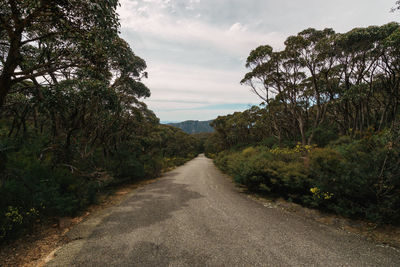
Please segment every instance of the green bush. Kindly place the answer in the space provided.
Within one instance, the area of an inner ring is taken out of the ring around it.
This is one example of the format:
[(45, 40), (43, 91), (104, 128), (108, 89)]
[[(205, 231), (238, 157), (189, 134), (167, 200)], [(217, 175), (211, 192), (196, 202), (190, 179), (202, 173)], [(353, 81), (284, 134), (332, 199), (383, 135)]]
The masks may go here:
[(270, 137), (264, 138), (260, 143), (261, 146), (266, 146), (264, 147), (272, 148), (277, 142), (276, 138), (275, 138), (271, 136)]
[(323, 147), (327, 145), (331, 142), (332, 142), (338, 138), (338, 134), (336, 129), (328, 126), (327, 125), (323, 125), (316, 128), (314, 130), (310, 130), (306, 133), (308, 138), (310, 136), (312, 131), (314, 132), (313, 141), (314, 143), (318, 145), (318, 147)]
[(40, 160), (37, 154), (37, 144), (25, 144), (21, 146), (14, 142), (14, 149), (2, 154), (3, 159), (0, 180), (0, 226), (1, 224), (0, 242), (16, 236), (21, 232), (28, 230), (33, 223), (35, 218), (39, 216), (68, 216), (76, 214), (76, 212), (94, 201), (97, 191), (96, 184), (73, 174), (65, 167), (58, 166), (53, 166), (50, 159)]
[(34, 220), (40, 215), (37, 209), (33, 208), (23, 211), (17, 207), (9, 206), (5, 209), (4, 209), (0, 215), (0, 244), (4, 240), (8, 239), (19, 233), (22, 229), (28, 228), (32, 225)]
[(388, 133), (382, 133), (371, 136), (349, 143), (347, 142), (327, 148), (313, 151), (310, 157), (311, 175), (315, 186), (320, 192), (324, 192), (332, 195), (327, 201), (322, 196), (316, 199), (319, 205), (327, 208), (341, 214), (352, 217), (365, 218), (371, 221), (378, 222), (388, 222), (395, 223), (400, 221), (400, 195), (399, 148), (393, 146), (388, 137)]
[(382, 133), (365, 135), (362, 139), (354, 140), (348, 137), (342, 137), (335, 141), (325, 148), (297, 145), (292, 148), (283, 148), (249, 147), (241, 151), (224, 151), (219, 153), (214, 160), (217, 166), (223, 171), (231, 175), (237, 183), (247, 186), (249, 190), (282, 196), (308, 206), (319, 208), (354, 218), (362, 218), (379, 223), (400, 223), (400, 150), (399, 143), (393, 141), (393, 135), (387, 131)]
[(309, 183), (308, 178), (307, 168), (304, 168), (303, 160), (298, 156), (303, 153), (298, 148), (292, 149), (280, 149), (278, 148), (269, 150), (264, 147), (249, 147), (240, 152), (220, 152), (215, 160), (216, 165), (229, 174), (233, 176), (236, 182), (245, 185), (252, 191), (265, 191), (269, 193), (280, 194), (294, 198), (300, 198), (306, 189)]
[(145, 174), (144, 165), (141, 160), (137, 158), (136, 154), (132, 153), (127, 149), (121, 149), (110, 158), (106, 162), (106, 169), (110, 171), (114, 178), (125, 180), (128, 179), (132, 180), (144, 178)]

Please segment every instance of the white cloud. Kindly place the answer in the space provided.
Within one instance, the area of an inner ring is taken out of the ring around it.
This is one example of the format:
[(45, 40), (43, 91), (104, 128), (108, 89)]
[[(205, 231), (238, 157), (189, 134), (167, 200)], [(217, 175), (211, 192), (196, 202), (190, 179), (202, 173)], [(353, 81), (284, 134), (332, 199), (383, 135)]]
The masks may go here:
[(162, 110), (163, 112), (181, 110), (191, 110), (199, 108), (206, 107), (208, 103), (204, 103), (192, 102), (188, 101), (188, 102), (176, 100), (174, 101), (168, 101), (164, 99), (160, 100), (149, 100), (145, 102), (150, 106), (154, 106), (157, 110)]
[(198, 109), (203, 107), (242, 103), (244, 105), (250, 106), (261, 102), (255, 95), (250, 92), (248, 88), (239, 84), (240, 77), (244, 74), (239, 72), (209, 69), (198, 67), (188, 66), (177, 64), (157, 64), (156, 68), (149, 67), (150, 77), (145, 82), (152, 91), (152, 96), (145, 100), (150, 109), (154, 110), (159, 117), (164, 120), (210, 119), (215, 118), (219, 115), (224, 115), (238, 110), (236, 109), (223, 109), (216, 110)]
[[(228, 26), (216, 26), (200, 21), (201, 13), (194, 14), (192, 19), (175, 17), (176, 7), (174, 1), (150, 0), (145, 0), (138, 4), (127, 0), (123, 0), (119, 11), (124, 32), (134, 32), (135, 36), (140, 36), (141, 44), (135, 45), (139, 40), (125, 37), (133, 46), (136, 53), (147, 61), (148, 65), (149, 78), (145, 82), (152, 92), (152, 96), (144, 101), (163, 120), (210, 119), (222, 114), (233, 113), (235, 109), (214, 110), (198, 109), (210, 105), (219, 105), (240, 103), (249, 104), (255, 104), (260, 102), (258, 98), (250, 93), (248, 89), (239, 83), (245, 72), (243, 65), (239, 60), (245, 59), (251, 49), (268, 41), (274, 41), (277, 45), (283, 41), (283, 37), (276, 33), (264, 34), (250, 31), (246, 26), (238, 22)], [(206, 61), (237, 61), (240, 65), (233, 68), (222, 69), (212, 65), (205, 67), (195, 63), (202, 60)], [(156, 51), (160, 54), (168, 54), (176, 60), (172, 62), (153, 56)], [(197, 0), (191, 0), (185, 9), (189, 11), (201, 2)], [(150, 55), (138, 53), (134, 47), (138, 47)]]
[[(261, 33), (253, 31), (249, 31), (246, 26), (239, 23), (235, 23), (228, 28), (216, 25), (211, 25), (195, 18), (196, 14), (190, 19), (177, 19), (176, 17), (160, 8), (150, 7), (152, 8), (141, 7), (125, 5), (128, 0), (121, 1), (122, 7), (118, 10), (121, 17), (122, 26), (126, 29), (130, 29), (140, 34), (141, 33), (163, 39), (189, 43), (202, 43), (213, 46), (221, 50), (230, 52), (240, 56), (247, 53), (252, 49), (263, 44), (268, 43), (277, 48), (282, 47), (285, 36), (277, 32)], [(165, 3), (159, 0), (145, 0), (148, 1), (155, 1), (158, 3)], [(143, 8), (146, 10), (146, 15), (143, 15)], [(173, 6), (172, 2), (168, 2), (168, 5)]]
[(338, 31), (346, 31), (354, 27), (385, 23), (398, 18), (398, 14), (389, 14), (389, 8), (394, 5), (394, 0), (369, 1), (361, 0), (350, 1), (346, 0), (329, 1), (325, 0), (313, 0), (295, 1), (291, 0), (273, 1), (248, 0), (244, 1), (236, 0), (121, 0), (121, 6), (118, 10), (121, 20), (123, 38), (129, 42), (135, 53), (145, 59), (148, 65), (149, 79), (145, 81), (152, 93), (151, 98), (145, 100), (161, 119), (172, 121), (187, 119), (213, 119), (219, 114), (232, 113), (235, 109), (215, 110), (198, 109), (210, 105), (242, 103), (259, 103), (260, 101), (249, 89), (238, 84), (246, 71), (244, 63), (250, 51), (260, 45), (268, 44), (277, 49), (283, 48), (283, 41), (290, 35), (309, 27), (321, 28), (331, 27)]
[(247, 27), (243, 26), (241, 23), (237, 22), (235, 23), (229, 28), (228, 33), (229, 34), (235, 34), (245, 32), (247, 29)]
[(161, 102), (162, 100), (169, 101), (174, 101), (178, 100), (182, 101), (207, 103), (212, 104), (235, 103), (256, 103), (260, 102), (258, 98), (249, 92), (247, 88), (239, 84), (240, 80), (244, 73), (237, 71), (228, 71), (202, 68), (177, 64), (157, 64), (156, 68), (149, 67), (149, 79), (145, 82), (152, 90), (152, 95), (150, 101), (155, 100)]

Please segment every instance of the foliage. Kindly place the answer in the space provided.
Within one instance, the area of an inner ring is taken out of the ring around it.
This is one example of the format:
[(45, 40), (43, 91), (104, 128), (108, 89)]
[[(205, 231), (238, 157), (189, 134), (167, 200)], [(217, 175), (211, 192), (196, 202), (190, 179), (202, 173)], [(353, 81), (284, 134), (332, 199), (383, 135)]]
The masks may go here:
[[(389, 126), (396, 116), (400, 102), (399, 85), (399, 60), (400, 28), (398, 23), (393, 22), (385, 25), (354, 29), (344, 34), (335, 33), (332, 29), (317, 30), (310, 28), (286, 39), (284, 51), (274, 51), (271, 46), (263, 45), (251, 51), (247, 59), (246, 66), (250, 70), (241, 81), (242, 84), (248, 85), (255, 94), (260, 97), (266, 107), (264, 111), (259, 111), (255, 114), (251, 114), (251, 109), (242, 113), (220, 117), (214, 126), (229, 147), (233, 142), (244, 142), (239, 138), (245, 138), (249, 142), (254, 141), (253, 137), (266, 132), (265, 136), (272, 136), (278, 139), (279, 146), (287, 139), (299, 141), (303, 144), (316, 143), (321, 146), (328, 144), (339, 134), (354, 136), (363, 134), (371, 128), (379, 131)], [(231, 125), (236, 125), (244, 132), (232, 139)], [(263, 124), (259, 131), (254, 127), (258, 124)]]
[(46, 216), (73, 216), (79, 211), (95, 201), (98, 192), (108, 185), (119, 183), (129, 180), (137, 180), (154, 177), (160, 174), (162, 170), (182, 164), (198, 155), (196, 151), (198, 144), (194, 138), (178, 129), (161, 125), (153, 131), (154, 136), (142, 140), (147, 143), (140, 148), (143, 152), (135, 153), (138, 148), (131, 143), (127, 143), (104, 159), (104, 153), (94, 153), (91, 157), (81, 158), (79, 154), (73, 154), (70, 163), (66, 164), (59, 161), (58, 150), (50, 151), (45, 147), (50, 140), (41, 136), (22, 140), (17, 138), (2, 138), (0, 144), (0, 155), (1, 159), (0, 170), (0, 218), (1, 231), (0, 242), (14, 237), (25, 230), (29, 230), (35, 218)]
[(16, 233), (25, 227), (29, 227), (32, 223), (38, 216), (38, 212), (34, 207), (22, 213), (18, 208), (12, 206), (8, 206), (4, 213), (5, 214), (1, 214), (0, 223), (0, 240), (10, 238), (10, 234), (11, 236)]
[(349, 217), (366, 219), (370, 221), (382, 223), (400, 223), (400, 149), (398, 135), (385, 131), (378, 134), (368, 135), (361, 139), (354, 139), (347, 143), (333, 144), (323, 148), (298, 145), (293, 148), (276, 148), (270, 149), (262, 146), (254, 147), (249, 147), (241, 151), (223, 151), (216, 156), (215, 163), (222, 170), (233, 176), (235, 181), (246, 186), (249, 190), (281, 196), (304, 205), (331, 211)]
[[(116, 42), (119, 23), (116, 11), (118, 0), (102, 1), (97, 0), (93, 1), (48, 1), (31, 0), (17, 1), (9, 1), (1, 0), (0, 5), (0, 24), (1, 28), (0, 41), (0, 57), (2, 62), (0, 72), (0, 107), (5, 103), (5, 99), (17, 85), (32, 80), (37, 88), (39, 83), (46, 83), (50, 86), (58, 84), (53, 77), (57, 77), (60, 73), (67, 72), (73, 75), (79, 75), (73, 69), (85, 69), (92, 72), (96, 72), (98, 76), (107, 74), (107, 63), (109, 52), (107, 48), (113, 46)], [(50, 79), (42, 79), (38, 82), (36, 78), (45, 76)], [(31, 87), (25, 84), (19, 88)]]
[(250, 147), (238, 152), (223, 152), (219, 153), (215, 160), (218, 167), (232, 175), (236, 182), (246, 185), (251, 191), (257, 191), (284, 195), (293, 199), (300, 199), (304, 193), (308, 190), (309, 185), (307, 169), (304, 165), (302, 157), (311, 148), (299, 146), (293, 149), (283, 149), (277, 148), (273, 149), (269, 149), (265, 147)]
[(400, 0), (396, 1), (396, 5), (395, 6), (392, 10), (393, 12), (397, 10), (400, 10), (400, 1), (398, 1)]
[(331, 194), (328, 202), (321, 198), (315, 199), (318, 205), (347, 216), (358, 217), (365, 218), (372, 221), (396, 223), (400, 221), (399, 213), (400, 201), (400, 150), (398, 142), (393, 142), (388, 132), (383, 132), (376, 135), (367, 136), (359, 140), (356, 140), (348, 144), (336, 145), (329, 148), (314, 150), (310, 156), (310, 175), (316, 188), (323, 192)]
[(160, 174), (163, 169), (181, 164), (197, 155), (201, 149), (201, 141), (173, 127), (160, 125), (158, 117), (140, 100), (150, 96), (150, 90), (142, 83), (142, 79), (147, 78), (146, 62), (135, 54), (124, 40), (118, 36), (119, 21), (116, 12), (118, 1), (85, 1), (81, 0), (67, 1), (30, 0), (0, 1), (0, 243), (29, 229), (37, 216), (72, 216), (96, 199), (97, 193), (107, 185), (155, 177)]

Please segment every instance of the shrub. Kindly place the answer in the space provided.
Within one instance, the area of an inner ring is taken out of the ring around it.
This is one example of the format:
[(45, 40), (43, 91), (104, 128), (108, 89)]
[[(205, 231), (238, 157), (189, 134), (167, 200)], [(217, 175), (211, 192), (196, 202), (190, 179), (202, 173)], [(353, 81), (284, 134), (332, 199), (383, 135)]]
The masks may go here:
[(265, 191), (269, 193), (281, 194), (293, 198), (300, 198), (300, 193), (305, 191), (309, 183), (308, 179), (307, 168), (304, 168), (303, 160), (300, 156), (311, 147), (304, 148), (299, 145), (292, 149), (283, 148), (267, 149), (264, 147), (249, 147), (240, 152), (223, 152), (219, 153), (215, 160), (216, 165), (224, 171), (233, 176), (235, 181), (248, 187), (252, 191)]
[(271, 136), (270, 137), (264, 138), (260, 143), (261, 146), (264, 146), (268, 148), (272, 148), (277, 142), (276, 138), (275, 138)]
[(362, 218), (379, 223), (400, 223), (400, 146), (394, 134), (387, 131), (376, 134), (369, 134), (358, 140), (353, 140), (348, 137), (341, 137), (326, 148), (317, 148), (313, 146), (303, 146), (298, 144), (292, 148), (283, 148), (249, 147), (239, 151), (224, 151), (219, 153), (214, 161), (219, 168), (232, 176), (236, 182), (244, 185), (250, 190), (282, 196), (305, 205), (335, 212), (349, 217)]
[(71, 171), (65, 167), (52, 165), (51, 158), (41, 160), (36, 151), (41, 151), (36, 148), (37, 144), (25, 144), (21, 146), (14, 142), (14, 149), (3, 155), (3, 166), (0, 173), (0, 226), (1, 224), (0, 242), (16, 236), (25, 230), (28, 230), (33, 223), (35, 218), (39, 216), (67, 216), (74, 215), (78, 211), (95, 200), (97, 189), (96, 184), (84, 178), (71, 173)]
[(0, 242), (3, 240), (8, 239), (16, 234), (25, 228), (29, 228), (32, 224), (34, 220), (38, 217), (39, 213), (37, 209), (33, 208), (23, 211), (16, 207), (8, 206), (2, 213), (0, 216)]
[(145, 172), (143, 163), (138, 159), (136, 155), (127, 149), (122, 149), (115, 153), (111, 158), (107, 160), (106, 164), (106, 168), (112, 173), (115, 178), (124, 180), (128, 179), (131, 180), (140, 179), (145, 176)]
[[(314, 129), (313, 132), (314, 132), (313, 141), (318, 147), (323, 147), (327, 145), (338, 138), (338, 134), (336, 129), (328, 126), (327, 125), (323, 125)], [(308, 138), (310, 134), (311, 136), (311, 129), (308, 133), (307, 131), (307, 136)]]
[(329, 148), (319, 149), (312, 152), (310, 156), (310, 166), (312, 179), (315, 187), (323, 193), (331, 194), (333, 196), (328, 199), (321, 197), (314, 198), (318, 205), (341, 214), (351, 217), (365, 218), (371, 221), (378, 222), (399, 222), (400, 200), (400, 193), (399, 152), (398, 148), (389, 147), (390, 142), (386, 133), (382, 133), (350, 142), (342, 142)]

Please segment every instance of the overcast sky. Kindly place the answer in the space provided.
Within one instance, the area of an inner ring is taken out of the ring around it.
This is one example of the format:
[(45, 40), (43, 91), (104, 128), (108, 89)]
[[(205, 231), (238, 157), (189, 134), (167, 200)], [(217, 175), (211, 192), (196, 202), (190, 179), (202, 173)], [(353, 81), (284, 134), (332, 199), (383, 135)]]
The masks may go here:
[(390, 9), (394, 6), (395, 0), (238, 0), (121, 0), (121, 6), (118, 11), (120, 15), (122, 37), (128, 42), (135, 53), (147, 62), (149, 77), (145, 82), (152, 92), (151, 98), (144, 100), (162, 121), (206, 120), (237, 111), (241, 111), (261, 101), (245, 87), (238, 84), (246, 72), (244, 63), (250, 51), (260, 45), (268, 44), (277, 49), (281, 49), (286, 38), (310, 27), (321, 29), (328, 27), (338, 32), (345, 32), (353, 28), (384, 24), (393, 21), (399, 21), (400, 13), (391, 13)]

